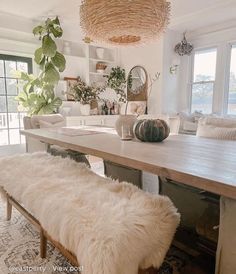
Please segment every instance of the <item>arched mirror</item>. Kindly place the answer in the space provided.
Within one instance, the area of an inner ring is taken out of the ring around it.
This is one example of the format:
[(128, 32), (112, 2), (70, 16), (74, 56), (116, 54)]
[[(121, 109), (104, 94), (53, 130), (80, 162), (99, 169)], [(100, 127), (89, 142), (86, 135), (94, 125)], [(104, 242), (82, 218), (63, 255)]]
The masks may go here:
[(134, 66), (130, 71), (128, 75), (127, 90), (127, 97), (128, 101), (145, 101), (148, 99), (147, 98), (148, 76), (146, 70), (141, 66)]

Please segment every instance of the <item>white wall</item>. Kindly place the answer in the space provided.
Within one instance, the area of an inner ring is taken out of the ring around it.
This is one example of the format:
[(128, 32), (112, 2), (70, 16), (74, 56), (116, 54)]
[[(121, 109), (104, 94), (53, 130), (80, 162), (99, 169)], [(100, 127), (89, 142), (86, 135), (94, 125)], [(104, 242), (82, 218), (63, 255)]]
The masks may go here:
[(177, 68), (176, 73), (172, 74), (170, 72), (170, 67), (176, 64), (180, 64), (180, 57), (174, 52), (174, 48), (177, 43), (179, 43), (183, 35), (174, 31), (168, 30), (164, 36), (163, 55), (163, 74), (162, 83), (163, 81), (162, 88), (162, 113), (167, 114), (176, 114), (178, 111), (178, 102), (180, 93), (179, 89), (180, 67)]
[(127, 73), (133, 66), (138, 65), (142, 66), (146, 69), (149, 76), (149, 80), (154, 77), (155, 73), (160, 72), (161, 75), (158, 81), (154, 83), (151, 94), (149, 95), (148, 102), (148, 113), (152, 114), (167, 113), (176, 113), (178, 106), (178, 86), (179, 72), (175, 75), (170, 73), (170, 67), (175, 59), (176, 61), (177, 56), (174, 52), (174, 47), (176, 43), (180, 41), (181, 35), (178, 33), (173, 31), (167, 30), (165, 34), (163, 34), (157, 42), (149, 44), (143, 46), (131, 47), (125, 47), (120, 50), (120, 65), (125, 68)]
[[(143, 66), (146, 69), (149, 76), (154, 77), (155, 73), (160, 72), (162, 75), (163, 59), (162, 61), (163, 42), (163, 38), (162, 36), (158, 42), (146, 45), (133, 47), (124, 47), (120, 49), (120, 63), (121, 67), (125, 68), (127, 75), (131, 68), (137, 65)], [(161, 77), (153, 86), (148, 102), (148, 112), (154, 114), (161, 112), (161, 88), (162, 82)]]

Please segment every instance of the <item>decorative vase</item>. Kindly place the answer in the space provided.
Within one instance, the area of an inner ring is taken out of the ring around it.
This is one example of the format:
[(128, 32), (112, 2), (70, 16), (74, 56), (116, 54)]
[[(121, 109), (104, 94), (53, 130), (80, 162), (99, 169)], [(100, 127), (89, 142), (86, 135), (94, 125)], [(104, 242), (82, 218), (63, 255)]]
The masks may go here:
[(90, 104), (80, 104), (80, 110), (82, 115), (86, 116), (90, 115), (90, 108), (91, 110)]
[(97, 58), (100, 59), (104, 59), (104, 48), (98, 47), (96, 49)]
[(117, 133), (121, 138), (123, 140), (130, 140), (134, 138), (133, 127), (136, 121), (137, 121), (137, 117), (134, 115), (119, 115), (119, 117), (116, 122), (115, 124), (115, 128), (117, 132)]

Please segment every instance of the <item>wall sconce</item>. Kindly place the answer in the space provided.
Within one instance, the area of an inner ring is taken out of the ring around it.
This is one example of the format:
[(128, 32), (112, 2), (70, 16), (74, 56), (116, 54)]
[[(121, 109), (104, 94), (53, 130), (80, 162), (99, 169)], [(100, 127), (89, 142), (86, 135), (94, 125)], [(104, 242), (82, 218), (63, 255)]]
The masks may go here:
[(174, 59), (172, 62), (172, 63), (169, 69), (171, 75), (172, 74), (176, 74), (178, 70), (180, 64), (180, 60), (178, 59)]
[(178, 69), (179, 65), (173, 65), (171, 66), (170, 67), (170, 73), (172, 74), (176, 74)]

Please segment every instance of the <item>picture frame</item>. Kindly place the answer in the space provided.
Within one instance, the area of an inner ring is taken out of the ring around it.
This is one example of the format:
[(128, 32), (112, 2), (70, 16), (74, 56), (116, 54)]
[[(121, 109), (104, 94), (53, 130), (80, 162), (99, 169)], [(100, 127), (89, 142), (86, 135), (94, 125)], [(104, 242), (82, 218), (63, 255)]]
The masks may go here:
[(79, 81), (79, 80), (78, 76), (77, 78), (71, 77), (64, 77), (65, 82), (66, 80), (67, 86), (66, 95), (67, 101), (75, 101), (72, 95), (69, 94), (69, 92), (72, 86)]

